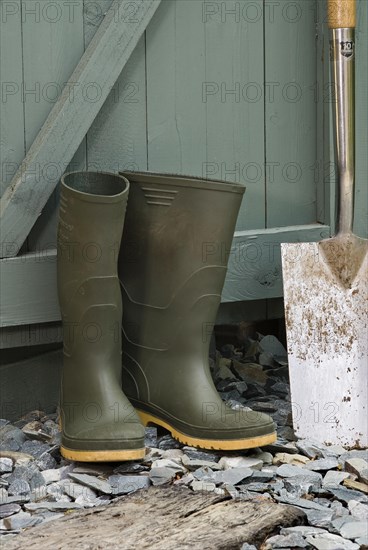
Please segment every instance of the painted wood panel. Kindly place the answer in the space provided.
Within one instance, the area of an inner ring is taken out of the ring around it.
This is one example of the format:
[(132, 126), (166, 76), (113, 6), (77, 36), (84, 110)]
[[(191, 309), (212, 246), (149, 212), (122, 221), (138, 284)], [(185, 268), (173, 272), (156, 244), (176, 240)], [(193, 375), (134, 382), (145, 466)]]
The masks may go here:
[[(318, 222), (329, 225), (334, 202), (334, 175), (328, 166), (333, 160), (329, 96), (328, 37), (324, 15), (324, 2), (313, 0), (266, 2), (262, 0), (243, 0), (205, 1), (171, 0), (162, 3), (73, 160), (71, 169), (143, 169), (203, 175), (244, 182), (247, 186), (234, 243), (235, 247), (267, 241), (279, 257), (280, 226), (283, 239), (314, 240), (326, 227), (314, 226), (312, 239), (307, 231), (296, 226)], [(20, 9), (1, 28), (2, 49), (1, 70), (8, 80), (21, 83), (23, 67), (26, 89), (31, 90), (37, 83), (62, 82), (94, 35), (113, 0), (78, 0), (73, 7), (74, 17), (51, 22), (58, 8), (53, 7), (37, 22), (37, 0), (13, 0)], [(358, 0), (357, 59), (357, 126), (356, 231), (363, 236), (368, 235), (367, 156), (367, 34), (367, 0)], [(1, 151), (7, 161), (18, 162), (24, 158), (24, 135), (28, 146), (51, 106), (46, 94), (53, 89), (45, 87), (46, 96), (38, 104), (30, 92), (23, 103), (16, 93), (1, 108)], [(260, 261), (257, 274), (252, 271), (255, 263), (248, 260), (239, 266), (231, 260), (223, 300), (252, 300), (282, 295), (280, 277), (276, 277), (273, 286), (267, 283), (273, 269)], [(38, 264), (37, 276), (43, 283), (36, 287), (40, 295), (29, 300), (26, 294), (20, 294), (24, 316), (20, 304), (15, 316), (8, 319), (9, 323), (52, 321), (55, 315), (44, 304), (45, 292), (56, 293), (53, 270)], [(55, 242), (57, 194), (48, 203), (28, 239), (30, 249), (52, 248)], [(23, 278), (18, 276), (18, 267), (7, 274), (14, 300), (28, 273), (25, 261)], [(12, 53), (7, 63), (4, 53), (10, 44)], [(24, 28), (22, 33), (21, 11), (25, 6)], [(300, 165), (301, 177), (294, 181), (299, 169), (292, 164)], [(266, 300), (261, 309), (268, 316)], [(3, 186), (11, 178), (7, 176), (2, 181)], [(23, 121), (23, 106), (27, 116)]]
[(24, 71), (25, 103), (25, 128), (26, 146), (28, 150), (47, 117), (83, 53), (83, 30), (82, 3), (78, 3), (72, 14), (62, 3), (45, 3), (44, 7), (38, 0), (22, 0), (23, 24), (23, 49)]
[(60, 322), (39, 323), (27, 325), (17, 325), (0, 328), (0, 350), (15, 348), (21, 348), (59, 343), (63, 342), (63, 336), (62, 323)]
[(87, 135), (87, 157), (89, 170), (105, 170), (115, 172), (127, 170), (147, 170), (146, 110), (145, 37), (142, 37), (126, 67), (121, 74)]
[(222, 302), (231, 302), (247, 300), (256, 300), (262, 298), (275, 298), (283, 296), (280, 242), (311, 242), (320, 240), (329, 236), (329, 227), (316, 224), (303, 226), (293, 226), (254, 231), (239, 232), (235, 236), (229, 256), (228, 271), (222, 295)]
[(330, 165), (330, 144), (327, 138), (330, 128), (330, 111), (329, 107), (331, 90), (330, 86), (329, 45), (329, 31), (326, 24), (327, 18), (327, 6), (325, 2), (317, 2), (316, 9), (317, 51), (317, 69), (315, 91), (316, 115), (317, 128), (316, 157), (313, 176), (316, 187), (317, 211), (317, 222), (331, 225), (330, 196), (330, 176), (331, 172)]
[[(22, 0), (23, 28), (23, 53), (25, 100), (25, 139), (27, 152), (61, 93), (61, 92), (83, 53), (84, 46), (83, 39), (83, 3), (65, 3), (40, 2), (36, 0)], [(45, 249), (55, 247), (58, 205), (58, 190), (54, 190), (41, 214), (31, 231), (27, 240), (28, 250)], [(66, 169), (67, 165), (57, 166), (50, 157), (48, 165), (42, 166), (40, 170), (57, 170), (61, 176)]]
[[(96, 35), (79, 62), (66, 86), (33, 144), (22, 165), (1, 200), (2, 222), (1, 244), (11, 241), (20, 247), (58, 182), (59, 174), (57, 170), (50, 175), (44, 171), (39, 174), (35, 168), (47, 166), (51, 155), (54, 164), (69, 163), (129, 58), (161, 1), (162, 0), (140, 0), (135, 2), (136, 9), (133, 18), (124, 20), (121, 11), (131, 4), (125, 0), (115, 0), (107, 14)], [(3, 246), (3, 256), (15, 255), (9, 249)], [(93, 95), (97, 89), (97, 96), (85, 95), (93, 85)], [(72, 97), (70, 90), (73, 85)]]
[[(230, 302), (281, 297), (283, 291), (280, 252), (280, 242), (299, 242), (316, 241), (328, 234), (330, 228), (319, 225), (311, 225), (265, 230), (259, 230), (238, 232), (235, 238), (230, 252), (228, 274), (225, 284), (222, 297), (223, 302)], [(0, 288), (0, 326), (4, 327), (36, 323), (60, 321), (60, 313), (58, 304), (56, 278), (56, 250), (33, 253), (20, 257), (1, 260), (0, 265), (2, 281)]]
[(57, 294), (56, 275), (56, 250), (48, 251), (31, 253), (24, 256), (0, 260), (1, 277), (0, 294), (0, 327), (9, 326), (24, 325), (46, 321), (51, 322), (60, 320), (60, 312)]
[(1, 5), (0, 30), (0, 46), (1, 58), (0, 67), (1, 89), (0, 116), (0, 156), (1, 160), (0, 191), (1, 196), (14, 175), (25, 154), (24, 137), (24, 113), (22, 99), (23, 64), (22, 59), (22, 29), (21, 0), (16, 0), (10, 3)]
[(356, 146), (356, 179), (355, 212), (355, 221), (354, 225), (356, 233), (365, 238), (368, 238), (368, 128), (368, 25), (368, 4), (367, 0), (358, 0), (357, 21), (358, 21), (356, 47), (357, 47), (356, 64)]
[(203, 10), (206, 44), (205, 75), (209, 93), (206, 102), (206, 129), (208, 174), (214, 177), (245, 183), (247, 187), (238, 219), (237, 231), (260, 228), (264, 228), (266, 223), (265, 208), (265, 174), (264, 165), (265, 155), (264, 68), (264, 27), (263, 23), (264, 9), (262, 0), (250, 1), (241, 3), (229, 0), (219, 3), (209, 3)]
[(315, 1), (296, 0), (292, 2), (282, 0), (274, 4), (274, 8), (265, 18), (265, 80), (268, 84), (265, 106), (266, 115), (266, 160), (269, 166), (267, 181), (267, 228), (273, 227), (312, 223), (317, 222), (316, 185), (314, 177), (314, 166), (316, 161), (317, 127), (315, 94), (316, 84), (316, 5)]
[(225, 179), (246, 183), (248, 187), (239, 217), (237, 229), (264, 227), (264, 208), (265, 198), (263, 165), (264, 159), (264, 115), (262, 95), (263, 77), (263, 37), (262, 4), (260, 0), (244, 3), (245, 7), (260, 8), (254, 13), (240, 10), (240, 3), (231, 1), (203, 3), (179, 0), (162, 5), (147, 31), (147, 106), (148, 128), (148, 170), (170, 172)]
[(201, 85), (205, 78), (205, 43), (204, 26), (202, 22), (202, 3), (179, 0), (174, 2), (163, 2), (147, 32), (147, 117), (148, 169), (152, 171), (160, 171), (201, 176), (206, 156), (206, 110), (202, 98)]
[[(89, 170), (100, 170), (117, 172), (127, 170), (147, 170), (146, 107), (146, 38), (144, 33), (127, 64), (120, 75), (86, 136), (87, 150), (87, 162)], [(101, 17), (111, 5), (112, 0), (99, 0), (92, 4), (86, 1), (85, 14), (85, 38), (87, 44), (92, 37)]]

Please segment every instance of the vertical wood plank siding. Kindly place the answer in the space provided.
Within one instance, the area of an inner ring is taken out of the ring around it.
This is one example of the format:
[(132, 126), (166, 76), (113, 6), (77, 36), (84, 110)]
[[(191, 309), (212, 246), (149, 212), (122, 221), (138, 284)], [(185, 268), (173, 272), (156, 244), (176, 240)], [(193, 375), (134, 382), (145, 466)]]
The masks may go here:
[(355, 217), (355, 231), (361, 236), (367, 238), (368, 234), (368, 187), (367, 183), (368, 179), (368, 4), (367, 0), (358, 0), (357, 50), (356, 69), (357, 67), (356, 88), (356, 132), (357, 146), (356, 157), (357, 161), (356, 168), (356, 194)]
[(316, 195), (316, 185), (313, 168), (316, 161), (316, 150), (317, 128), (315, 92), (316, 88), (316, 21), (315, 3), (308, 0), (297, 0), (291, 3), (287, 0), (282, 0), (265, 19), (265, 69), (268, 86), (265, 105), (266, 116), (266, 160), (270, 166), (267, 172), (267, 227), (315, 223), (317, 218)]
[[(292, 227), (320, 223), (333, 225), (334, 175), (328, 166), (333, 160), (329, 91), (328, 44), (324, 3), (318, 0), (280, 0), (276, 3), (259, 0), (164, 0), (71, 163), (70, 169), (111, 170), (135, 169), (183, 173), (244, 182), (247, 187), (237, 226), (236, 238), (241, 240), (243, 231), (260, 231)], [(52, 107), (58, 89), (68, 78), (97, 29), (112, 0), (78, 0), (71, 11), (61, 2), (58, 16), (55, 2), (32, 0), (12, 0), (8, 5), (13, 14), (4, 11), (5, 1), (2, 6), (1, 29), (1, 77), (2, 81), (1, 116), (1, 194), (6, 187)], [(368, 0), (358, 0), (356, 100), (357, 116), (356, 232), (366, 238), (368, 231), (367, 150)], [(58, 199), (55, 191), (27, 239), (28, 251), (55, 247)], [(227, 278), (226, 296), (235, 296), (240, 289), (239, 282)], [(23, 102), (22, 81), (27, 92)], [(311, 232), (300, 230), (300, 238)], [(240, 291), (239, 299), (248, 299)], [(271, 294), (266, 288), (264, 298)]]
[[(141, 39), (132, 55), (95, 120), (87, 136), (87, 165), (89, 170), (101, 170), (118, 172), (120, 170), (147, 170), (146, 111), (146, 85), (145, 34)], [(112, 0), (100, 0), (91, 4), (85, 0), (86, 5), (85, 14), (85, 36), (87, 41), (91, 40), (98, 21), (95, 16), (102, 14), (110, 7)], [(87, 13), (88, 7), (94, 9), (94, 13)]]
[[(83, 3), (76, 4), (71, 11), (64, 2), (59, 4), (46, 1), (42, 2), (38, 0), (22, 0), (24, 87), (26, 91), (24, 99), (26, 152), (29, 149), (83, 53), (84, 49), (83, 32)], [(56, 234), (58, 203), (58, 190), (54, 190), (45, 208), (32, 229), (27, 240), (28, 250), (42, 249), (52, 247), (56, 240)], [(49, 159), (49, 166), (42, 169), (47, 170), (59, 170), (60, 176), (67, 167), (54, 165), (53, 159)]]
[(21, 100), (21, 85), (23, 78), (22, 45), (22, 31), (21, 0), (16, 0), (9, 6), (8, 11), (4, 11), (0, 20), (0, 52), (1, 58), (0, 65), (1, 87), (0, 116), (0, 156), (1, 160), (0, 189), (0, 197), (4, 192), (7, 186), (16, 172), (18, 167), (25, 155), (24, 122), (24, 112)]

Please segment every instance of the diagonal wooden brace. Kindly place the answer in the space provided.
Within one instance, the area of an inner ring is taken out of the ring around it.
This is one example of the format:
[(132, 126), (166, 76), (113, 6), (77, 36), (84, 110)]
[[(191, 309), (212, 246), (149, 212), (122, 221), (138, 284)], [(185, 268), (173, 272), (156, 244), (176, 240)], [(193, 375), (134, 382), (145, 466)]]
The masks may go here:
[[(51, 162), (60, 166), (67, 166), (73, 157), (125, 65), (162, 0), (114, 0), (105, 17), (36, 138), (23, 162), (5, 192), (0, 202), (0, 257), (15, 257), (58, 182), (62, 174), (54, 174), (44, 169)], [(97, 83), (101, 92), (97, 101), (89, 101), (84, 95), (85, 86)], [(132, 3), (135, 7), (135, 11), (132, 15)]]

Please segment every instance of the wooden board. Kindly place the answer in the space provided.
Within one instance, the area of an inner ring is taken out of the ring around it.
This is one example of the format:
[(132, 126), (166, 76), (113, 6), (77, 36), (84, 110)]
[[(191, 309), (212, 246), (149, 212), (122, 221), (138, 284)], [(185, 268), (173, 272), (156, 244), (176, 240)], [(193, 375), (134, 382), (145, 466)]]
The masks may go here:
[(260, 229), (266, 228), (266, 175), (264, 167), (266, 155), (265, 147), (264, 72), (264, 50), (267, 37), (264, 33), (264, 4), (261, 0), (242, 2), (228, 1), (208, 4), (207, 9), (203, 9), (206, 45), (205, 86), (209, 87), (206, 99), (206, 138), (207, 144), (206, 159), (209, 175), (216, 178), (245, 183), (247, 188), (243, 200), (236, 227), (238, 231)]
[(0, 185), (0, 196), (2, 195), (16, 172), (25, 154), (24, 131), (24, 108), (21, 98), (22, 73), (23, 69), (22, 60), (22, 34), (21, 11), (21, 0), (14, 0), (2, 9), (0, 20), (0, 48), (1, 56), (0, 71), (2, 86), (0, 108), (0, 154), (1, 162)]
[[(86, 138), (87, 146), (87, 160), (88, 170), (117, 172), (127, 170), (147, 170), (146, 109), (146, 64), (145, 60), (146, 46), (144, 33), (126, 65), (118, 78), (89, 131)], [(96, 11), (96, 4), (105, 10), (112, 0), (100, 0), (93, 5)], [(87, 40), (92, 32), (88, 31), (86, 35)], [(85, 29), (89, 28), (86, 23)]]
[[(222, 302), (229, 302), (281, 297), (283, 293), (280, 253), (280, 242), (303, 242), (319, 240), (329, 234), (329, 227), (320, 225), (239, 232), (235, 237), (229, 257), (229, 267), (222, 297)], [(1, 260), (0, 265), (1, 274), (0, 297), (1, 308), (0, 313), (2, 327), (60, 321), (60, 313), (58, 304), (56, 280), (56, 250), (35, 252), (21, 257)]]
[(147, 118), (148, 170), (201, 176), (203, 164), (206, 158), (206, 127), (205, 106), (202, 102), (201, 85), (205, 77), (205, 45), (204, 26), (202, 22), (202, 6), (200, 2), (189, 2), (185, 0), (177, 0), (173, 2), (166, 2), (161, 6), (147, 31)]
[(365, 0), (358, 0), (357, 20), (356, 59), (356, 157), (356, 174), (355, 217), (354, 228), (357, 234), (364, 238), (368, 238), (368, 155), (367, 151), (368, 137), (367, 111), (368, 107), (368, 27), (367, 23), (368, 19), (368, 2)]
[(238, 232), (235, 236), (229, 257), (228, 271), (222, 296), (222, 302), (232, 302), (240, 300), (254, 300), (262, 298), (275, 298), (283, 296), (280, 242), (308, 242), (317, 241), (329, 236), (329, 227), (317, 224), (315, 225), (300, 226), (263, 230)]
[[(146, 46), (144, 33), (137, 45), (131, 57), (122, 71), (90, 129), (86, 137), (88, 166), (88, 170), (105, 170), (115, 172), (126, 170), (147, 170), (146, 115), (146, 73), (145, 54)], [(101, 20), (102, 16), (111, 5), (112, 0), (99, 0), (92, 3), (85, 3), (84, 30), (86, 45), (91, 40)]]
[(0, 328), (0, 349), (4, 350), (12, 348), (27, 348), (33, 346), (47, 345), (51, 344), (60, 343), (63, 341), (63, 332), (61, 322), (52, 322), (48, 323), (38, 323), (27, 325), (17, 325)]
[[(244, 181), (247, 187), (238, 221), (235, 242), (242, 243), (242, 232), (275, 227), (281, 226), (295, 234), (294, 224), (318, 222), (333, 227), (334, 198), (333, 149), (329, 100), (328, 33), (326, 28), (324, 1), (265, 3), (261, 0), (210, 2), (171, 1), (162, 3), (118, 80), (68, 169), (86, 169), (104, 168), (109, 170), (130, 169), (176, 171)], [(4, 80), (21, 82), (23, 65), (29, 88), (37, 80), (61, 82), (78, 57), (70, 44), (81, 52), (90, 43), (113, 0), (79, 1), (73, 8), (73, 26), (64, 15), (52, 24), (45, 17), (38, 24), (30, 12), (37, 0), (14, 0), (11, 4), (14, 14), (1, 19), (1, 75)], [(365, 147), (368, 140), (366, 116), (368, 102), (367, 95), (368, 29), (366, 25), (368, 3), (364, 0), (357, 0), (358, 12), (357, 45), (357, 162), (355, 230), (362, 236), (368, 236), (367, 156)], [(44, 101), (37, 105), (30, 94), (25, 105), (20, 100), (20, 94), (13, 94), (6, 103), (1, 102), (1, 156), (7, 161), (19, 163), (25, 155), (24, 134), (28, 135), (41, 125), (51, 105)], [(19, 295), (18, 287), (24, 280), (29, 294), (33, 294), (34, 284), (27, 276), (27, 264), (13, 263), (14, 274), (7, 270), (8, 286), (6, 293), (16, 303), (21, 302), (5, 323), (47, 322), (50, 316), (43, 292), (55, 294), (55, 279), (52, 269), (50, 281), (45, 279), (46, 269), (39, 264), (37, 275), (44, 283), (38, 287), (40, 294), (29, 299), (24, 288)], [(224, 293), (224, 300), (242, 299), (249, 310), (255, 307), (264, 317), (277, 315), (281, 308), (264, 300), (273, 293), (281, 297), (281, 280), (276, 278), (273, 286), (259, 284), (251, 261), (231, 267)], [(41, 252), (45, 249), (55, 247), (57, 195), (53, 195), (30, 233), (25, 250)], [(297, 156), (309, 177), (294, 186), (284, 178), (271, 179), (272, 162), (281, 162), (293, 162)], [(303, 87), (303, 100), (295, 105), (282, 95), (283, 85), (294, 82)], [(13, 174), (2, 171), (2, 187), (6, 186)], [(28, 11), (22, 35), (21, 13), (22, 5)], [(261, 260), (258, 273), (269, 273), (270, 267)], [(252, 101), (252, 94), (261, 88), (261, 101)], [(300, 230), (300, 241), (307, 240), (303, 224)], [(255, 166), (259, 162), (262, 175), (258, 179)], [(10, 242), (9, 256), (17, 250)], [(51, 7), (48, 13), (50, 19), (56, 9)], [(312, 137), (315, 132), (316, 141), (313, 153)], [(22, 264), (24, 276), (18, 275)], [(272, 81), (281, 84), (272, 88)], [(23, 107), (27, 115), (24, 124)]]
[[(83, 1), (73, 5), (62, 3), (52, 5), (51, 3), (42, 4), (37, 0), (22, 0), (23, 24), (23, 56), (25, 99), (24, 105), (25, 113), (25, 133), (26, 151), (28, 151), (41, 128), (82, 56), (84, 51), (83, 28)], [(55, 245), (58, 207), (59, 200), (57, 190), (50, 197), (27, 238), (27, 251), (51, 248)], [(66, 168), (63, 159), (58, 163), (50, 157), (44, 169), (51, 172), (57, 170), (60, 177)]]
[(59, 321), (61, 317), (58, 302), (56, 280), (56, 250), (31, 253), (20, 257), (6, 259), (0, 261), (1, 280), (0, 291), (0, 326), (4, 327), (37, 323)]
[(265, 105), (266, 133), (266, 157), (269, 167), (267, 185), (267, 228), (308, 224), (317, 222), (316, 189), (314, 166), (316, 161), (317, 127), (315, 92), (317, 70), (316, 65), (316, 21), (315, 2), (281, 0), (275, 5), (274, 16), (265, 18), (265, 79), (269, 84)]
[(327, 17), (327, 4), (324, 2), (317, 2), (316, 9), (316, 16), (317, 46), (316, 44), (317, 78), (314, 87), (315, 102), (316, 106), (317, 139), (316, 144), (316, 155), (313, 178), (316, 185), (316, 204), (317, 210), (316, 214), (318, 223), (324, 223), (332, 226), (332, 218), (330, 208), (330, 175), (332, 171), (330, 167), (330, 143), (328, 137), (330, 125), (330, 117), (329, 100), (331, 92), (330, 79), (330, 69), (326, 54), (329, 50), (329, 32), (326, 25)]
[(276, 504), (262, 496), (256, 497), (253, 501), (235, 500), (205, 492), (192, 492), (189, 488), (169, 487), (151, 487), (147, 490), (138, 492), (123, 498), (107, 507), (69, 514), (64, 518), (25, 531), (14, 540), (7, 543), (9, 550), (21, 547), (39, 550), (81, 548), (91, 544), (91, 533), (93, 533), (93, 544), (95, 548), (108, 548), (112, 550), (130, 550), (137, 548), (155, 550), (163, 550), (199, 548), (206, 550), (237, 549), (247, 542), (259, 548), (266, 538), (279, 532), (280, 527), (305, 524), (305, 513), (295, 507)]
[[(146, 115), (146, 85), (145, 62), (145, 36), (142, 36), (126, 66), (118, 78), (95, 120), (66, 171), (84, 170), (99, 171), (147, 170)], [(58, 190), (54, 191), (42, 213), (32, 229), (27, 241), (29, 251), (34, 251), (55, 247), (58, 218)], [(81, 40), (84, 47), (88, 46), (111, 5), (113, 0), (97, 0), (92, 3), (85, 1), (81, 28), (75, 28), (75, 35)], [(70, 62), (68, 56), (61, 56), (66, 62)]]
[[(147, 31), (147, 84), (148, 170), (186, 174), (246, 183), (247, 189), (239, 217), (237, 230), (265, 228), (264, 147), (263, 64), (263, 29), (261, 0), (243, 3), (245, 8), (258, 7), (262, 17), (252, 22), (252, 10), (243, 12), (249, 14), (248, 19), (240, 11), (239, 2), (235, 8), (239, 13), (234, 16), (230, 13), (235, 4), (230, 0), (219, 3), (204, 3), (179, 0), (161, 6)], [(190, 40), (187, 34), (190, 27)]]
[[(52, 175), (44, 170), (52, 158), (54, 163), (67, 165), (73, 156), (116, 80), (126, 63), (159, 4), (161, 0), (137, 0), (133, 5), (135, 13), (127, 15), (130, 3), (125, 0), (115, 0), (70, 79), (73, 84), (74, 95), (71, 102), (70, 86), (66, 86), (63, 92), (29, 151), (27, 157), (1, 199), (2, 226), (1, 237), (1, 253), (3, 257), (15, 256), (60, 178), (60, 172), (54, 171)], [(35, 171), (42, 167), (41, 173)]]

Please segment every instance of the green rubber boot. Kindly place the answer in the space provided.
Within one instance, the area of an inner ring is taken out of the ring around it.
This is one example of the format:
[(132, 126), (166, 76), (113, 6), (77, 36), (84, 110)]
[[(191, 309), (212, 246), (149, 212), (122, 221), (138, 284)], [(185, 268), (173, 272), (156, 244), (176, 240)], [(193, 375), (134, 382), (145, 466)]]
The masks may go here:
[(66, 175), (62, 178), (58, 235), (58, 292), (64, 332), (64, 359), (61, 396), (62, 455), (69, 460), (93, 462), (98, 461), (116, 461), (138, 459), (144, 456), (144, 429), (135, 411), (121, 390), (121, 326), (122, 306), (117, 267), (117, 261), (129, 188), (129, 183), (125, 178), (111, 174), (77, 172)]
[(128, 208), (119, 260), (123, 303), (123, 389), (137, 410), (143, 423), (163, 426), (181, 443), (207, 449), (234, 450), (257, 447), (274, 442), (276, 438), (274, 423), (268, 415), (244, 409), (235, 411), (226, 405), (217, 392), (211, 377), (208, 358), (211, 333), (219, 305), (227, 268), (227, 254), (231, 245), (236, 221), (244, 190), (242, 185), (157, 174), (125, 173), (131, 184)]

